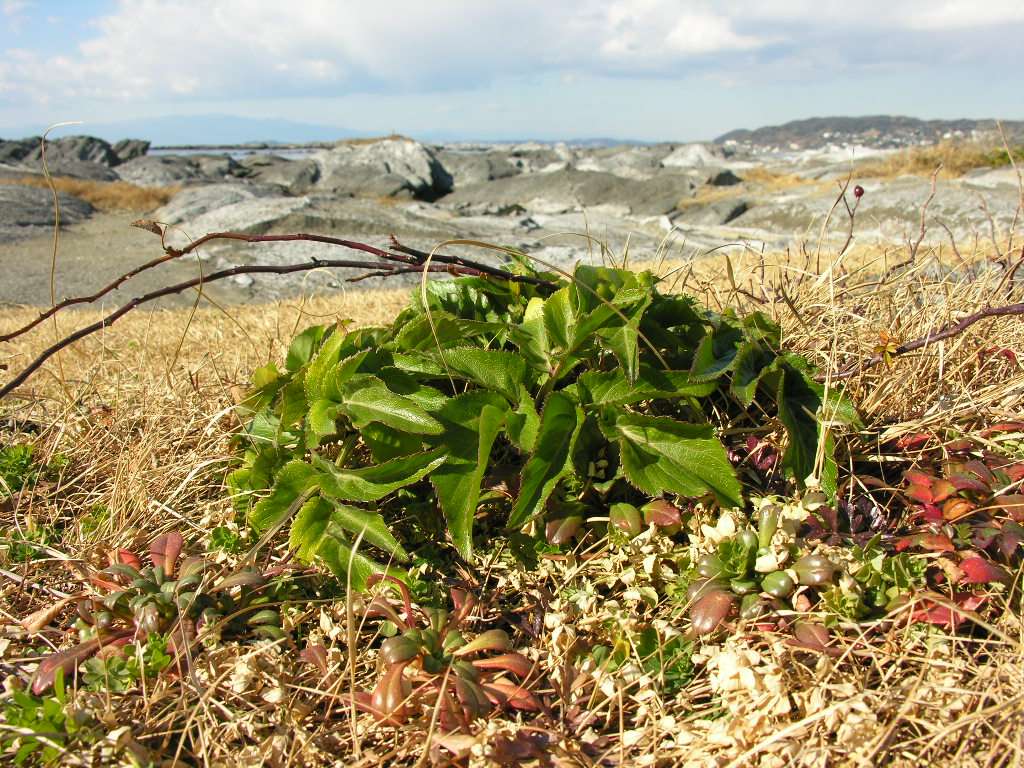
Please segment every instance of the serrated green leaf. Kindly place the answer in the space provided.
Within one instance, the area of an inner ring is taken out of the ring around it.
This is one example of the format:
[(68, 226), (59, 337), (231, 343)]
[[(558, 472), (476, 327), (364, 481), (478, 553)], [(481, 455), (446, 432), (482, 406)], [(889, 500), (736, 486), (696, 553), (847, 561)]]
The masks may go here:
[(339, 327), (335, 327), (325, 339), (316, 354), (308, 365), (304, 381), (308, 402), (314, 402), (328, 397), (328, 389), (331, 373), (341, 358), (346, 337), (345, 332)]
[(771, 356), (767, 354), (759, 344), (752, 342), (745, 342), (739, 346), (733, 364), (733, 371), (730, 386), (731, 392), (745, 408), (753, 402), (761, 376), (772, 362)]
[(584, 420), (582, 411), (577, 403), (561, 392), (554, 392), (549, 396), (542, 412), (535, 450), (524, 467), (519, 495), (515, 502), (508, 524), (509, 528), (519, 528), (540, 511), (559, 481), (571, 468), (571, 457), (573, 445)]
[(259, 501), (250, 514), (249, 522), (257, 532), (261, 532), (280, 522), (289, 512), (293, 505), (318, 484), (320, 476), (318, 471), (304, 461), (294, 460), (285, 465), (277, 475), (274, 486), (269, 496)]
[(322, 492), (340, 501), (370, 502), (378, 500), (398, 489), (419, 481), (443, 463), (448, 458), (443, 448), (436, 448), (429, 451), (401, 457), (373, 466), (356, 469), (337, 467), (332, 463), (314, 455), (313, 460), (315, 468), (321, 472), (320, 485)]
[(466, 347), (445, 350), (443, 354), (444, 361), (453, 376), (471, 381), (485, 389), (497, 391), (512, 402), (517, 398), (521, 388), (526, 382), (526, 364), (521, 357), (510, 352)]
[(694, 353), (694, 358), (690, 373), (695, 381), (711, 381), (719, 378), (732, 369), (734, 364), (737, 352), (736, 348), (729, 346), (722, 349), (716, 349), (715, 336), (709, 333), (702, 339)]
[(510, 440), (522, 452), (530, 454), (534, 449), (537, 434), (540, 424), (540, 417), (528, 392), (523, 388), (520, 395), (518, 404), (514, 411), (508, 413), (506, 417), (506, 429)]
[(648, 400), (706, 396), (718, 388), (717, 382), (694, 381), (689, 371), (665, 371), (646, 365), (640, 367), (636, 381), (632, 385), (621, 370), (605, 371), (589, 371), (581, 375), (577, 381), (580, 396), (585, 404), (599, 406), (636, 404)]
[(494, 392), (473, 392), (451, 399), (439, 416), (446, 428), (442, 439), (449, 450), (448, 461), (432, 473), (430, 478), (436, 490), (452, 541), (461, 555), (468, 560), (472, 558), (472, 525), (479, 500), (482, 480), (486, 472), (492, 446), (504, 423), (509, 405)]
[(623, 469), (628, 480), (640, 490), (652, 496), (667, 492), (694, 497), (711, 491), (722, 505), (742, 506), (741, 488), (723, 446), (715, 436), (710, 425), (685, 424), (666, 417), (652, 417), (635, 414), (619, 413), (605, 423), (604, 428), (610, 435), (618, 438)]
[(362, 534), (363, 540), (379, 548), (400, 561), (408, 561), (408, 555), (388, 529), (381, 515), (318, 496), (306, 502), (301, 508), (292, 524), (289, 540), (291, 547), (296, 548), (300, 559), (309, 563), (317, 553), (327, 537), (339, 539), (348, 546)]
[(325, 399), (318, 399), (311, 404), (307, 413), (306, 422), (306, 446), (312, 449), (318, 447), (325, 438), (337, 435), (337, 419), (339, 411), (338, 403)]
[(278, 407), (280, 414), (280, 429), (286, 429), (300, 422), (307, 410), (307, 402), (305, 394), (304, 381), (300, 378), (293, 378), (281, 391)]
[(817, 413), (821, 403), (820, 398), (808, 384), (804, 375), (786, 365), (778, 378), (777, 405), (779, 418), (785, 427), (788, 435), (788, 445), (783, 457), (783, 465), (798, 483), (802, 483), (813, 471), (817, 449), (818, 429)]
[(315, 351), (320, 345), (326, 332), (326, 327), (317, 325), (305, 329), (295, 337), (289, 347), (286, 358), (286, 369), (293, 373), (310, 361)]
[(382, 463), (397, 457), (409, 455), (423, 450), (423, 437), (396, 430), (379, 423), (373, 422), (362, 427), (359, 431), (361, 438), (370, 450), (375, 462)]
[(430, 435), (440, 434), (443, 429), (442, 425), (413, 400), (389, 390), (378, 377), (366, 374), (354, 375), (343, 387), (339, 395), (339, 412), (349, 417), (355, 427), (360, 428), (372, 422), (378, 422), (397, 430), (413, 434)]

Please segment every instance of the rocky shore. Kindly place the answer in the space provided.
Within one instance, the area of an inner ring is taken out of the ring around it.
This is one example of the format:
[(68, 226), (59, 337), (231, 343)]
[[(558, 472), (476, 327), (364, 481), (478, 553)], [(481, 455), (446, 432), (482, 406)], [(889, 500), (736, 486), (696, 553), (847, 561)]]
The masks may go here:
[[(255, 233), (316, 232), (383, 244), (392, 233), (410, 245), (428, 250), (446, 239), (474, 239), (514, 246), (545, 262), (566, 265), (578, 259), (601, 258), (601, 249), (582, 235), (589, 233), (620, 255), (628, 241), (630, 252), (652, 257), (663, 244), (676, 257), (691, 258), (722, 243), (741, 242), (755, 248), (782, 249), (802, 239), (815, 240), (843, 179), (847, 179), (856, 160), (884, 156), (885, 149), (830, 145), (797, 151), (710, 143), (604, 146), (535, 143), (426, 145), (400, 136), (370, 141), (346, 141), (276, 155), (272, 149), (154, 152), (144, 140), (126, 140), (113, 144), (91, 137), (69, 137), (48, 142), (46, 157), (52, 175), (177, 190), (166, 205), (145, 215), (171, 226), (170, 241), (180, 243), (216, 230)], [(39, 138), (0, 142), (0, 270), (19, 279), (2, 281), (0, 303), (48, 303), (48, 258), (40, 262), (53, 231), (53, 201), (48, 190), (9, 182), (41, 173)], [(62, 275), (60, 294), (76, 293), (154, 256), (159, 245), (127, 224), (141, 212), (97, 214), (88, 203), (67, 194), (60, 197), (64, 235), (61, 260), (94, 266), (87, 276)], [(1019, 197), (1012, 171), (981, 169), (958, 179), (943, 180), (929, 211), (959, 238), (989, 230), (987, 207), (997, 227), (1009, 225)], [(929, 180), (921, 175), (859, 180), (868, 192), (858, 213), (857, 238), (900, 242), (917, 229), (922, 204), (929, 195)], [(260, 244), (212, 243), (193, 260), (173, 268), (191, 274), (247, 263), (289, 263), (337, 254), (335, 248), (309, 243)], [(315, 273), (289, 278), (239, 278), (219, 291), (229, 301), (271, 300), (303, 290), (337, 290), (347, 275)], [(97, 248), (97, 239), (106, 243), (90, 254), (75, 254), (75, 247)], [(89, 221), (91, 236), (78, 237)]]

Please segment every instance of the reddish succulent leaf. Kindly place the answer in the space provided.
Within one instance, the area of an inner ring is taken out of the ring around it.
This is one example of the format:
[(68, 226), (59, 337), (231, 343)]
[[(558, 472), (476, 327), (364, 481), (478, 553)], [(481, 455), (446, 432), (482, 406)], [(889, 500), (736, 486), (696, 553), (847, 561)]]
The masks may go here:
[(475, 660), (471, 663), (478, 669), (498, 669), (508, 671), (521, 678), (527, 678), (533, 669), (533, 664), (527, 657), (515, 652)]
[(155, 538), (150, 547), (150, 559), (155, 567), (160, 567), (168, 577), (172, 576), (184, 543), (183, 538), (177, 531), (172, 531)]
[(670, 527), (680, 525), (682, 521), (680, 511), (676, 506), (665, 500), (661, 499), (656, 499), (645, 505), (642, 509), (644, 516), (644, 522), (649, 525), (653, 524), (659, 527)]
[(110, 565), (119, 564), (123, 564), (131, 566), (137, 570), (141, 570), (142, 566), (141, 559), (134, 553), (126, 549), (119, 548), (110, 552), (108, 557)]
[(962, 560), (959, 566), (966, 576), (960, 584), (980, 584), (996, 582), (1009, 583), (1009, 575), (1003, 569), (984, 558), (976, 556)]
[(569, 542), (576, 534), (582, 526), (583, 520), (582, 516), (570, 516), (549, 521), (546, 525), (545, 530), (546, 538), (549, 543), (558, 546)]
[(267, 582), (267, 578), (262, 574), (250, 569), (246, 569), (228, 575), (216, 583), (209, 591), (212, 593), (229, 590), (239, 586), (248, 587), (261, 586)]
[(942, 523), (944, 520), (941, 509), (935, 505), (930, 503), (922, 505), (921, 511), (923, 519), (927, 522), (932, 523)]
[(367, 582), (368, 587), (383, 581), (390, 583), (398, 589), (401, 595), (405, 614), (404, 620), (398, 623), (408, 630), (414, 623), (412, 608), (412, 601), (411, 594), (406, 584), (397, 578), (388, 574), (380, 573), (374, 573), (368, 577)]
[(735, 605), (735, 598), (732, 593), (719, 589), (713, 589), (697, 600), (690, 609), (691, 620), (694, 631), (699, 635), (711, 634), (723, 621)]
[(58, 669), (63, 670), (65, 677), (69, 676), (79, 665), (96, 654), (102, 646), (130, 636), (135, 632), (131, 628), (107, 636), (93, 638), (69, 649), (51, 654), (41, 661), (33, 678), (32, 691), (35, 695), (40, 695), (52, 687)]
[(1004, 466), (1000, 468), (1002, 472), (1006, 474), (1011, 482), (1016, 483), (1021, 482), (1024, 478), (1024, 462), (1016, 462)]
[(458, 649), (454, 651), (453, 656), (460, 657), (479, 651), (507, 651), (511, 646), (511, 641), (508, 635), (504, 630), (498, 629), (493, 629), (484, 632)]
[(453, 587), (450, 591), (451, 598), (454, 609), (447, 622), (447, 627), (458, 627), (468, 616), (476, 605), (477, 601), (473, 595), (463, 590)]
[(394, 665), (386, 669), (371, 696), (370, 704), (379, 721), (383, 719), (390, 724), (401, 724), (409, 714), (408, 700), (412, 691), (411, 685), (404, 675), (405, 663)]
[(499, 679), (488, 682), (482, 686), (484, 691), (492, 702), (502, 706), (506, 705), (524, 711), (537, 711), (541, 709), (540, 703), (532, 693), (523, 687), (504, 680)]

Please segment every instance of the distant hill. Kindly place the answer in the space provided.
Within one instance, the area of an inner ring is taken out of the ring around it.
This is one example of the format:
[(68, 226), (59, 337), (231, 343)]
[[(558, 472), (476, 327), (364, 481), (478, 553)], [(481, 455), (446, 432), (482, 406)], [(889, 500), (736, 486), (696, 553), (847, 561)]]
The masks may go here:
[[(276, 143), (297, 144), (336, 140), (362, 135), (358, 132), (341, 127), (312, 124), (280, 119), (252, 118), (220, 114), (166, 116), (99, 123), (89, 122), (56, 130), (51, 136), (56, 137), (73, 134), (86, 134), (113, 141), (128, 137), (139, 137), (150, 141), (154, 145), (237, 145), (253, 143)], [(46, 126), (25, 126), (22, 135), (39, 135)]]
[[(714, 139), (717, 144), (736, 143), (757, 147), (816, 148), (831, 144), (857, 144), (881, 148), (895, 148), (924, 143), (935, 143), (944, 139), (968, 139), (997, 134), (996, 121), (991, 119), (924, 120), (905, 116), (876, 115), (856, 117), (819, 117), (792, 121), (781, 125), (763, 127), (751, 130), (743, 129), (733, 130)], [(1014, 141), (1024, 140), (1024, 121), (1003, 121), (1003, 126), (1008, 138)]]

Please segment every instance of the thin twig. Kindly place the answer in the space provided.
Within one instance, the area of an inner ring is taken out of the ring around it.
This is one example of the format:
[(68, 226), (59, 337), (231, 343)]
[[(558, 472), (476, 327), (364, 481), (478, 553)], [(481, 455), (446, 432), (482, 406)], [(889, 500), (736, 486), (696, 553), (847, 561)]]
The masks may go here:
[[(929, 344), (956, 336), (978, 321), (987, 318), (1001, 316), (1024, 315), (1024, 302), (1004, 306), (985, 308), (961, 320), (942, 329), (901, 345), (889, 353), (890, 358), (922, 348)], [(861, 363), (835, 375), (835, 379), (845, 379), (885, 361), (886, 357), (881, 354), (876, 354)]]
[[(139, 306), (167, 296), (173, 295), (198, 286), (242, 274), (270, 274), (281, 275), (323, 268), (345, 268), (379, 270), (384, 265), (378, 262), (316, 259), (304, 263), (278, 266), (258, 265), (235, 267), (192, 279), (159, 289), (133, 299), (105, 317), (66, 336), (46, 349), (12, 379), (0, 389), (0, 399), (4, 398), (31, 376), (48, 359), (61, 350), (81, 339), (111, 325), (123, 316)], [(448, 272), (461, 275), (482, 276), (483, 272), (471, 267), (449, 265), (425, 265), (414, 268), (408, 267), (402, 271), (429, 271)], [(392, 272), (382, 272), (380, 276), (387, 276)]]

